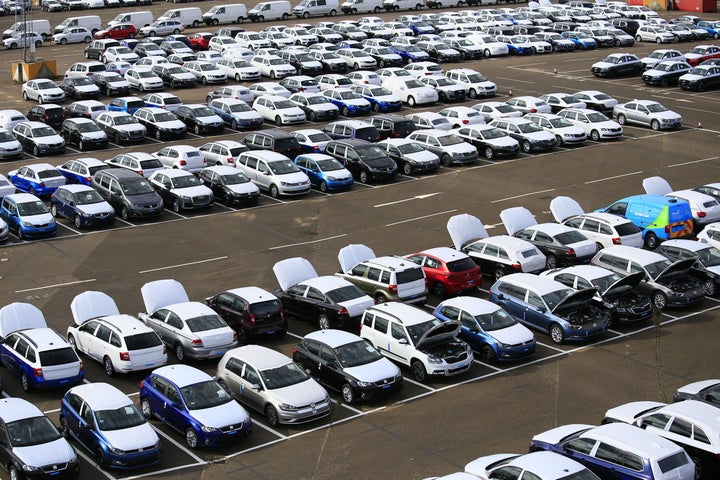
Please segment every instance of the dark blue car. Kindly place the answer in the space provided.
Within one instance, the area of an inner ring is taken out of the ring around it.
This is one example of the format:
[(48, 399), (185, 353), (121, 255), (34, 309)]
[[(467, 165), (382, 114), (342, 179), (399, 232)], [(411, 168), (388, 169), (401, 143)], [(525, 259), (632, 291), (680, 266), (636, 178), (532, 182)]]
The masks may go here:
[(353, 85), (352, 89), (358, 93), (369, 102), (370, 102), (372, 110), (376, 112), (394, 112), (399, 111), (402, 107), (402, 100), (385, 87), (377, 85)]
[(328, 155), (318, 153), (300, 155), (295, 158), (295, 163), (309, 178), (313, 187), (320, 189), (323, 192), (339, 190), (352, 188), (354, 180), (352, 174), (336, 159)]
[(61, 216), (72, 221), (77, 228), (101, 226), (114, 224), (115, 218), (114, 208), (100, 196), (98, 192), (88, 185), (67, 185), (57, 189), (50, 198), (50, 211), (53, 217)]
[(67, 184), (77, 184), (90, 185), (92, 178), (96, 172), (103, 169), (110, 168), (108, 164), (96, 158), (89, 157), (70, 160), (57, 167), (57, 169), (65, 178)]
[(30, 193), (39, 196), (45, 196), (50, 195), (60, 186), (66, 183), (64, 176), (52, 165), (45, 163), (39, 163), (21, 167), (8, 173), (8, 178), (13, 184), (18, 191)]
[(143, 415), (147, 418), (157, 418), (183, 435), (186, 443), (191, 448), (210, 447), (226, 443), (241, 441), (252, 431), (252, 421), (246, 410), (209, 375), (195, 368), (182, 364), (176, 364), (155, 369), (140, 385), (140, 402)]
[(146, 106), (144, 101), (142, 98), (131, 96), (127, 97), (119, 97), (114, 99), (108, 103), (107, 108), (110, 111), (122, 111), (130, 114), (131, 115), (135, 113), (135, 111)]
[(400, 55), (403, 59), (404, 63), (416, 63), (422, 61), (428, 61), (430, 58), (429, 54), (421, 49), (415, 45), (400, 45), (392, 44), (389, 49), (394, 53)]

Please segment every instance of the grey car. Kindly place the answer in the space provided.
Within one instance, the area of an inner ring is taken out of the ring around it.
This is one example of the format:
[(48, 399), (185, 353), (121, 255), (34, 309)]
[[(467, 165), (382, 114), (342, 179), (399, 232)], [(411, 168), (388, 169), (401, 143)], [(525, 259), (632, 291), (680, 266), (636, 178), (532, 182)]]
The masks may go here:
[(263, 413), (270, 426), (274, 427), (280, 424), (295, 424), (307, 422), (328, 416), (331, 411), (331, 402), (327, 391), (312, 378), (308, 374), (305, 370), (284, 354), (263, 346), (255, 345), (245, 345), (226, 352), (218, 364), (217, 377), (218, 383), (222, 386), (242, 404)]

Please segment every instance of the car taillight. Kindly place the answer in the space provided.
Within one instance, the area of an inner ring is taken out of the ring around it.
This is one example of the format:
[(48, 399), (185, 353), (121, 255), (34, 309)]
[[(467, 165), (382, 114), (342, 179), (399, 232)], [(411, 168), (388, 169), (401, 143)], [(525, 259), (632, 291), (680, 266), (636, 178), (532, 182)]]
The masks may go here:
[(398, 292), (398, 287), (396, 284), (393, 284), (389, 285), (389, 291), (393, 294), (397, 294)]
[(89, 182), (91, 181), (91, 177), (90, 176), (86, 176), (85, 179), (88, 183)]
[(41, 188), (44, 188), (45, 186), (44, 182), (40, 182), (39, 185)]
[(136, 169), (136, 173), (142, 176), (143, 174), (142, 170), (138, 169), (137, 171)]
[(123, 361), (130, 361), (130, 356), (129, 352), (120, 352), (120, 360)]
[(86, 72), (86, 76), (90, 77), (91, 76), (94, 74), (92, 72), (88, 72), (87, 74)]
[(671, 225), (666, 225), (664, 228), (664, 230), (666, 234), (670, 234), (672, 232), (672, 228)]
[(180, 165), (182, 166), (186, 166), (187, 164), (188, 163), (184, 160), (180, 160)]
[(227, 157), (227, 161), (229, 164), (233, 164), (234, 162), (234, 158), (232, 157)]
[(297, 352), (297, 348), (295, 347), (293, 347), (292, 351), (293, 355)]
[(42, 368), (35, 368), (34, 370), (33, 368), (33, 373), (34, 377), (41, 378), (43, 377), (43, 373)]
[(462, 122), (464, 124), (469, 124), (469, 120), (467, 119), (463, 119)]
[(143, 388), (145, 384), (144, 381), (141, 381), (139, 385), (139, 388), (143, 389), (141, 388)]
[(575, 255), (575, 253), (574, 249), (570, 248), (565, 251), (566, 256), (567, 255)]
[(191, 344), (195, 346), (203, 346), (203, 343), (201, 339), (195, 339), (193, 340), (192, 340)]
[(279, 314), (280, 317), (283, 321), (285, 318), (284, 309), (280, 309)]
[(697, 213), (698, 217), (703, 218), (706, 216), (706, 212), (699, 212)]
[(616, 237), (612, 239), (613, 244), (616, 245), (621, 245), (622, 243), (622, 242), (621, 238), (617, 237)]
[(47, 121), (47, 120), (51, 119), (50, 118), (48, 114), (44, 114), (46, 115), (43, 115), (43, 119)]
[(249, 313), (248, 315), (250, 324), (253, 325), (255, 325), (255, 315), (253, 313)]
[(302, 92), (306, 90), (306, 88), (304, 87), (299, 87), (298, 90), (300, 92)]
[(233, 341), (237, 341), (238, 337), (237, 332), (233, 331)]
[(163, 343), (163, 355), (166, 355), (167, 353), (167, 349), (165, 345)]
[(511, 267), (515, 270), (516, 270), (520, 271), (522, 268), (520, 264), (519, 263), (516, 263), (511, 265)]
[(80, 360), (79, 366), (79, 370), (82, 371), (84, 370), (84, 364), (82, 360)]
[(338, 310), (338, 315), (347, 315), (349, 313), (347, 309), (348, 308), (343, 307)]

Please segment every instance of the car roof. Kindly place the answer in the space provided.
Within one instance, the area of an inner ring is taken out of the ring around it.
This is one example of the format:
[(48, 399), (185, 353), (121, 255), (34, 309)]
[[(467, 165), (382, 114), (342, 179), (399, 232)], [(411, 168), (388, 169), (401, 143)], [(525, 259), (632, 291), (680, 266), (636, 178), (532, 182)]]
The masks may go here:
[(40, 201), (40, 199), (34, 195), (27, 193), (19, 193), (15, 194), (11, 194), (4, 197), (13, 200), (16, 204), (31, 202)]
[(639, 248), (621, 245), (613, 245), (597, 252), (599, 255), (608, 254), (614, 254), (629, 259), (638, 261), (642, 264), (647, 264), (663, 260), (667, 260), (665, 257), (656, 252), (645, 250)]
[(389, 302), (375, 305), (368, 308), (368, 310), (373, 310), (391, 315), (394, 317), (404, 325), (414, 325), (426, 322), (435, 318), (433, 315), (417, 307), (400, 302)]
[(313, 332), (305, 336), (306, 339), (316, 340), (334, 348), (350, 343), (360, 341), (363, 339), (355, 334), (340, 330), (330, 329), (326, 329)]
[(165, 168), (165, 169), (155, 171), (152, 175), (161, 174), (166, 175), (171, 178), (187, 177), (194, 176), (194, 174), (188, 171), (179, 169), (169, 169)]
[(504, 276), (497, 282), (505, 282), (519, 285), (526, 288), (531, 289), (542, 296), (543, 295), (564, 289), (570, 289), (567, 286), (549, 278), (527, 273), (516, 273)]
[(22, 335), (29, 339), (36, 346), (39, 351), (54, 350), (54, 349), (68, 347), (69, 345), (61, 335), (51, 328), (32, 328), (21, 331)]
[(91, 187), (84, 184), (69, 184), (58, 187), (58, 190), (62, 189), (68, 191), (72, 193), (76, 193), (88, 191), (96, 191)]
[(452, 306), (463, 309), (473, 315), (479, 315), (492, 312), (502, 308), (498, 305), (487, 300), (469, 296), (460, 296), (445, 300), (440, 304), (443, 306)]
[(231, 356), (245, 361), (257, 369), (261, 371), (286, 365), (292, 362), (290, 358), (283, 354), (273, 349), (259, 345), (249, 344), (243, 346), (237, 347), (226, 352), (225, 354), (226, 358)]
[(29, 418), (42, 416), (43, 414), (38, 407), (23, 398), (15, 397), (9, 397), (7, 398), (0, 398), (0, 417), (6, 424), (18, 420)]
[(181, 388), (190, 385), (212, 380), (212, 377), (206, 373), (196, 368), (182, 364), (166, 365), (156, 369), (152, 372), (153, 375), (157, 375), (165, 378)]
[(320, 276), (299, 282), (299, 284), (308, 285), (318, 289), (324, 293), (351, 285), (351, 283), (341, 278), (329, 275), (324, 276)]
[(682, 448), (674, 443), (662, 437), (635, 426), (623, 423), (618, 423), (614, 422), (596, 427), (580, 435), (580, 437), (591, 438), (599, 440), (632, 453), (645, 457), (650, 457), (654, 459), (659, 459), (682, 450)]
[(104, 410), (115, 410), (133, 403), (127, 396), (114, 386), (107, 383), (99, 382), (94, 383), (82, 384), (69, 389), (68, 393), (72, 393), (76, 394), (89, 404), (93, 411)]
[(673, 239), (662, 242), (662, 246), (672, 246), (676, 247), (693, 252), (697, 252), (711, 248), (711, 246), (707, 244), (698, 241), (686, 239)]
[(703, 430), (708, 436), (712, 436), (712, 443), (716, 445), (720, 442), (720, 417), (717, 407), (701, 401), (692, 399), (665, 405), (658, 412), (681, 416), (705, 427)]
[(255, 303), (277, 299), (277, 297), (271, 293), (261, 288), (254, 286), (249, 286), (247, 287), (242, 287), (229, 290), (225, 292), (233, 294), (244, 299), (249, 303)]
[(467, 255), (453, 248), (447, 247), (433, 247), (435, 248), (426, 249), (418, 253), (426, 254), (440, 259), (445, 262), (450, 262), (456, 260), (463, 259), (469, 257)]

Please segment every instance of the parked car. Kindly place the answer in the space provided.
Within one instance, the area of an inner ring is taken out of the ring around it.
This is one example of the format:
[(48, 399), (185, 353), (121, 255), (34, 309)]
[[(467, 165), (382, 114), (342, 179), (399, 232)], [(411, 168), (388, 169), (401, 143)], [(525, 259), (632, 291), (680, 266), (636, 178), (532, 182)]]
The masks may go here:
[(440, 158), (434, 153), (424, 148), (419, 144), (412, 140), (404, 138), (388, 138), (377, 143), (377, 146), (385, 149), (389, 157), (395, 161), (399, 168), (406, 176), (415, 173), (438, 170), (440, 163)]
[(460, 127), (451, 131), (464, 140), (477, 148), (488, 160), (503, 156), (511, 156), (517, 154), (520, 150), (519, 142), (510, 136), (505, 132), (493, 126), (484, 124), (477, 124)]
[(643, 67), (641, 60), (637, 55), (626, 53), (614, 53), (609, 55), (603, 60), (592, 65), (591, 72), (595, 77), (609, 77), (627, 75), (637, 75), (642, 73)]
[(163, 199), (165, 206), (171, 208), (176, 214), (186, 210), (191, 210), (211, 207), (214, 202), (214, 197), (212, 191), (201, 182), (194, 174), (189, 171), (175, 168), (170, 168), (155, 172), (148, 178), (148, 182)]
[(340, 162), (331, 156), (320, 153), (309, 153), (297, 156), (294, 161), (300, 170), (308, 176), (312, 185), (317, 188), (322, 192), (326, 192), (353, 188), (353, 176)]
[(691, 399), (701, 401), (716, 406), (720, 406), (720, 380), (714, 379), (694, 382), (678, 388), (672, 400), (675, 402)]
[(553, 452), (540, 451), (521, 455), (508, 453), (490, 455), (478, 458), (467, 464), (464, 471), (484, 480), (500, 478), (515, 474), (520, 471), (526, 476), (541, 480), (562, 480), (568, 477), (586, 480), (601, 480), (597, 476), (580, 463)]
[(665, 87), (676, 84), (681, 76), (689, 72), (692, 68), (690, 64), (685, 61), (661, 61), (645, 71), (642, 76), (643, 82), (647, 85)]
[(692, 268), (700, 278), (707, 277), (703, 283), (705, 291), (705, 295), (712, 296), (716, 294), (720, 280), (720, 250), (701, 241), (695, 241), (687, 239), (678, 239), (674, 240), (668, 240), (659, 246), (656, 251), (670, 260), (674, 262), (686, 258), (696, 257), (697, 261)]
[(613, 116), (617, 119), (619, 124), (623, 125), (627, 122), (648, 126), (656, 131), (663, 129), (674, 129), (682, 126), (682, 117), (675, 112), (670, 110), (659, 102), (652, 100), (634, 100), (629, 102), (617, 105), (613, 107)]
[(64, 176), (52, 165), (45, 163), (38, 163), (24, 166), (8, 172), (8, 178), (13, 184), (17, 191), (24, 192), (39, 196), (50, 196), (60, 186), (65, 185), (66, 181)]
[(215, 198), (219, 201), (227, 205), (237, 204), (244, 205), (257, 205), (260, 193), (258, 187), (243, 173), (238, 169), (231, 166), (212, 166), (205, 168), (201, 171), (199, 176), (205, 185), (212, 190)]
[(24, 83), (21, 88), (22, 96), (24, 100), (35, 100), (40, 104), (45, 103), (62, 102), (65, 98), (65, 93), (53, 80), (40, 78), (42, 79), (30, 80)]
[(56, 233), (57, 225), (45, 204), (39, 198), (31, 194), (22, 193), (18, 194), (9, 194), (4, 196), (0, 205), (0, 217), (7, 225), (8, 230), (15, 233), (20, 240), (35, 238), (53, 237)]
[(88, 118), (68, 118), (63, 123), (59, 132), (65, 141), (66, 145), (74, 144), (82, 151), (92, 148), (102, 149), (107, 147), (108, 142), (108, 138), (105, 132), (92, 120)]
[(50, 213), (54, 218), (63, 217), (72, 221), (76, 228), (93, 227), (97, 226), (112, 225), (115, 220), (115, 213), (113, 207), (102, 198), (92, 187), (82, 184), (75, 185), (65, 185), (58, 188), (52, 195), (50, 199)]
[(101, 93), (100, 89), (96, 84), (94, 80), (95, 76), (101, 74), (97, 74), (92, 77), (66, 77), (60, 82), (59, 86), (65, 93), (65, 97), (73, 98), (77, 100), (88, 99), (95, 99), (99, 98)]
[(184, 138), (186, 134), (187, 128), (185, 124), (176, 117), (173, 113), (161, 108), (155, 107), (144, 107), (137, 109), (133, 115), (138, 121), (142, 125), (146, 128), (148, 134), (159, 140), (170, 138), (175, 139)]
[(448, 247), (436, 247), (416, 253), (404, 256), (409, 260), (421, 266), (423, 270), (429, 290), (436, 296), (440, 298), (455, 296), (463, 292), (477, 289), (482, 283), (482, 274), (480, 269), (470, 257), (463, 253)]
[[(29, 120), (32, 121), (42, 122), (55, 129), (59, 129), (64, 119), (64, 109), (60, 105), (50, 103), (33, 106), (29, 109), (26, 118), (24, 115), (22, 120), (25, 121)], [(10, 133), (14, 125), (10, 126), (5, 129)]]
[(147, 130), (145, 126), (141, 125), (137, 119), (128, 113), (119, 111), (110, 111), (99, 114), (95, 122), (106, 134), (109, 140), (118, 145), (126, 144), (132, 142), (139, 142), (144, 141), (147, 135)]

